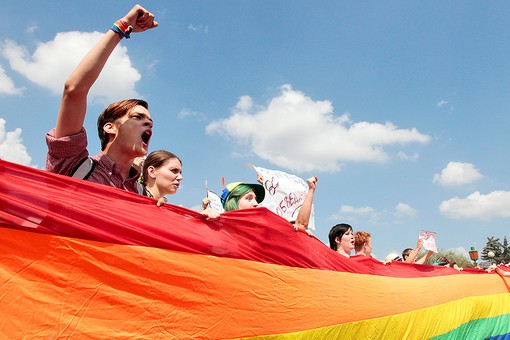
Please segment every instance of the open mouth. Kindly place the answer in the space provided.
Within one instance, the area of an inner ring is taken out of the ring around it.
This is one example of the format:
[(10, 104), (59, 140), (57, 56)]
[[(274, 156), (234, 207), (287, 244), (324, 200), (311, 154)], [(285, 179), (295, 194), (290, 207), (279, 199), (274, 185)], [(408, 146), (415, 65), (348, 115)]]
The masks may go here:
[(148, 145), (152, 134), (153, 133), (149, 130), (148, 130), (144, 132), (141, 137), (142, 141), (147, 145)]

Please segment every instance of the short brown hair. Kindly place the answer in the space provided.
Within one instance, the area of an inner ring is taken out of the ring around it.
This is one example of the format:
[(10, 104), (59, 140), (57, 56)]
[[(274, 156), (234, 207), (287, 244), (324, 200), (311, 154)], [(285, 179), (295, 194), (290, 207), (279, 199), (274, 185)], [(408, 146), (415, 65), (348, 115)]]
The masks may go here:
[(165, 162), (171, 159), (178, 159), (182, 166), (182, 162), (180, 158), (174, 154), (168, 151), (164, 150), (158, 150), (150, 153), (147, 157), (143, 163), (142, 178), (142, 182), (145, 186), (147, 184), (148, 172), (148, 167), (153, 166), (154, 168), (158, 168), (162, 166)]
[(371, 234), (367, 232), (361, 231), (359, 231), (354, 234), (355, 242), (355, 251), (357, 252), (361, 250), (364, 244), (369, 242), (370, 240)]
[(129, 99), (116, 102), (111, 104), (99, 115), (97, 123), (98, 132), (99, 138), (101, 142), (101, 150), (104, 150), (109, 141), (109, 136), (104, 130), (104, 125), (107, 123), (113, 122), (129, 113), (134, 107), (139, 105), (147, 109), (148, 109), (148, 104), (146, 101), (139, 99)]

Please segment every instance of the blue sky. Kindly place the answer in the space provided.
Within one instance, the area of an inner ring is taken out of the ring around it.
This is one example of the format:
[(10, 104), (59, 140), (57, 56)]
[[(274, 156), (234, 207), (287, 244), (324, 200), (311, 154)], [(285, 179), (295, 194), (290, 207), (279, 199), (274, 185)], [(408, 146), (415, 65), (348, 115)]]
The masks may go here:
[[(140, 3), (154, 13), (161, 27), (123, 40), (89, 95), (89, 107), (85, 125), (89, 133), (89, 150), (94, 155), (100, 148), (94, 125), (98, 115), (107, 103), (136, 96), (148, 100), (155, 125), (150, 150), (167, 149), (179, 155), (183, 161), (184, 184), (170, 202), (192, 208), (198, 205), (205, 193), (205, 180), (212, 191), (221, 192), (221, 176), (228, 181), (255, 181), (256, 175), (245, 163), (295, 174), (305, 179), (316, 174), (319, 178), (315, 200), (316, 236), (327, 244), (327, 233), (334, 224), (344, 222), (372, 234), (374, 254), (379, 258), (415, 245), (420, 229), (436, 231), (438, 248), (451, 249), (485, 245), (487, 236), (508, 236), (510, 217), (509, 141), (510, 81), (510, 4), (502, 1), (487, 3), (479, 1), (217, 1), (168, 1)], [(44, 169), (46, 147), (43, 134), (55, 125), (63, 83), (79, 60), (108, 27), (136, 3), (113, 1), (20, 1), (4, 3), (0, 42), (0, 158)]]

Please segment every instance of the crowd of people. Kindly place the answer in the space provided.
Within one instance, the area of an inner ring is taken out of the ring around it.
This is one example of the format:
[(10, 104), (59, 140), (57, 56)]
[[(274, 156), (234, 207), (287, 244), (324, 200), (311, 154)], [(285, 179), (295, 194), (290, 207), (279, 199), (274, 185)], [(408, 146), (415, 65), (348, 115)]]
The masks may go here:
[[(141, 194), (156, 199), (158, 205), (165, 204), (167, 195), (174, 195), (178, 190), (183, 179), (181, 158), (168, 151), (159, 150), (148, 153), (153, 125), (147, 101), (139, 99), (129, 99), (110, 104), (99, 116), (97, 122), (98, 133), (101, 143), (101, 151), (95, 156), (90, 156), (87, 147), (87, 135), (84, 125), (87, 108), (87, 94), (99, 76), (114, 49), (123, 38), (129, 38), (132, 32), (143, 32), (156, 28), (158, 24), (153, 14), (141, 6), (137, 4), (123, 17), (114, 23), (95, 46), (88, 52), (66, 81), (55, 128), (46, 133), (48, 149), (46, 164), (46, 169), (52, 172), (84, 179), (94, 182)], [(341, 223), (332, 227), (328, 235), (330, 248), (346, 258), (372, 257), (371, 233), (362, 231), (355, 232), (349, 224)], [(221, 201), (225, 211), (255, 208), (264, 200), (265, 190), (262, 185), (237, 182), (226, 185), (221, 195)], [(303, 230), (312, 235), (308, 228), (318, 177), (307, 178), (308, 190), (295, 220), (291, 222), (296, 231)], [(384, 262), (397, 261), (422, 265), (433, 254), (431, 250), (417, 260), (419, 253), (423, 245), (423, 240), (419, 239), (416, 248), (406, 248), (400, 256), (388, 259)], [(209, 202), (204, 198), (201, 213), (206, 220), (217, 220), (221, 215), (209, 207)], [(489, 268), (504, 276), (510, 276), (508, 272), (496, 266)], [(456, 264), (441, 262), (441, 265), (450, 265), (455, 267)], [(262, 181), (259, 173), (258, 182)]]

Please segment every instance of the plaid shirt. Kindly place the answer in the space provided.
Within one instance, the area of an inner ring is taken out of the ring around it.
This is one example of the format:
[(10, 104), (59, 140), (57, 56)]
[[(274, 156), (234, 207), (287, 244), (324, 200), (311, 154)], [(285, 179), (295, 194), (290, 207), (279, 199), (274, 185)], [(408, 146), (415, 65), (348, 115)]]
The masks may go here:
[[(55, 129), (50, 130), (46, 135), (46, 142), (48, 146), (48, 150), (46, 162), (46, 170), (52, 172), (68, 176), (71, 176), (76, 169), (89, 155), (87, 148), (87, 137), (85, 129), (83, 127), (80, 132), (74, 135), (57, 138), (54, 135)], [(93, 171), (87, 180), (93, 182), (110, 186), (137, 193), (137, 180), (140, 174), (132, 167), (129, 178), (124, 181), (114, 161), (102, 152), (92, 158), (95, 162), (95, 166)]]

